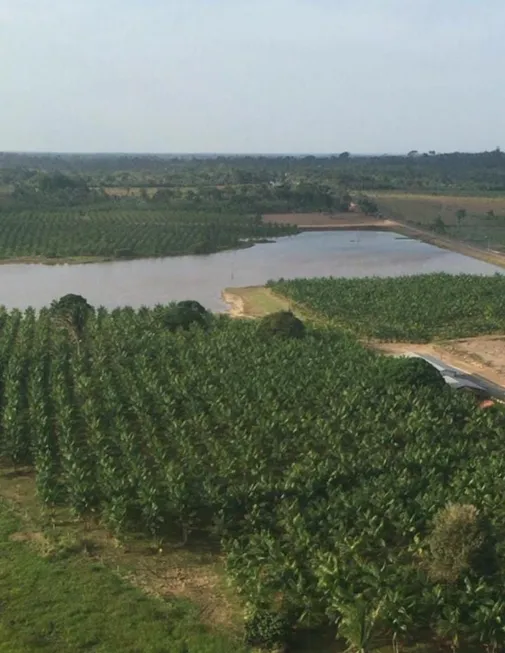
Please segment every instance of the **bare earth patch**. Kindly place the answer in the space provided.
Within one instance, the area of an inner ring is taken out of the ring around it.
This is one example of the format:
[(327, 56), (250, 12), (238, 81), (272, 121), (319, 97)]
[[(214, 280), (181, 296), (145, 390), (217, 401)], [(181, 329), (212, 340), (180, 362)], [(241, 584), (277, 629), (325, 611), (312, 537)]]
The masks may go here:
[(375, 348), (386, 353), (400, 354), (409, 352), (434, 356), (450, 365), (458, 368), (470, 374), (478, 374), (499, 385), (505, 385), (505, 336), (479, 336), (479, 337), (428, 344), (402, 343), (382, 343), (376, 342), (370, 343)]
[(378, 230), (391, 229), (397, 224), (392, 221), (374, 218), (358, 212), (331, 213), (316, 212), (312, 213), (265, 214), (262, 219), (267, 223), (288, 224), (296, 225), (303, 229), (347, 229), (376, 229)]

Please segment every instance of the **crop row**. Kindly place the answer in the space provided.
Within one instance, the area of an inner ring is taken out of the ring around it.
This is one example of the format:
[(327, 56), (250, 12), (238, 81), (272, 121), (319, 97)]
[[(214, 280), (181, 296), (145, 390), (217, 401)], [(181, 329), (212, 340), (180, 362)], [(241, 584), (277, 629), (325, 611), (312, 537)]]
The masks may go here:
[(0, 258), (11, 258), (29, 256), (40, 256), (57, 258), (84, 256), (111, 257), (122, 256), (165, 256), (179, 254), (212, 252), (227, 248), (239, 247), (242, 239), (258, 239), (285, 235), (295, 232), (294, 228), (262, 223), (260, 219), (250, 216), (160, 211), (93, 211), (77, 210), (73, 212), (0, 212)]
[[(396, 383), (391, 375), (393, 361), (367, 351), (339, 331), (310, 331), (302, 341), (260, 338), (253, 323), (214, 318), (210, 328), (171, 333), (163, 326), (163, 308), (148, 309), (99, 310), (89, 319), (79, 347), (47, 310), (0, 313), (0, 456), (36, 466), (38, 494), (44, 502), (65, 501), (80, 515), (94, 508), (114, 531), (139, 528), (162, 537), (190, 539), (194, 530), (218, 533), (226, 555), (229, 574), (254, 610), (277, 611), (297, 627), (342, 624), (353, 610), (368, 623), (380, 612), (377, 626), (382, 634), (405, 640), (438, 633), (446, 642), (456, 636), (490, 646), (503, 640), (503, 538), (505, 531), (505, 492), (504, 419), (500, 410), (476, 411), (470, 399), (442, 391)], [(435, 580), (428, 573), (432, 519), (450, 502), (475, 506), (488, 520), (496, 543), (497, 565), (492, 572), (466, 569), (451, 584)]]
[(425, 342), (437, 338), (449, 338), (468, 337), (505, 331), (505, 276), (498, 274), (492, 276), (439, 274), (381, 278), (376, 277), (363, 279), (325, 278), (282, 280), (268, 284), (276, 291), (304, 305), (362, 336), (387, 340)]

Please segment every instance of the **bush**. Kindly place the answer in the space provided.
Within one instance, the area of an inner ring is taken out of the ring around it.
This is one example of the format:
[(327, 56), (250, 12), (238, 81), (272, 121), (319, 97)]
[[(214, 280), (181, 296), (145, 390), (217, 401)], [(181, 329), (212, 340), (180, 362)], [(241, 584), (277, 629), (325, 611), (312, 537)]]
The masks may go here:
[(431, 557), (429, 565), (429, 574), (433, 580), (441, 582), (454, 583), (466, 573), (473, 571), (481, 575), (487, 575), (494, 573), (496, 565), (494, 546), (490, 537), (489, 525), (482, 517), (476, 507), (470, 504), (449, 504), (438, 512), (434, 518), (433, 529), (429, 537), (429, 544)]
[(284, 649), (289, 635), (289, 624), (287, 618), (283, 615), (266, 610), (259, 609), (245, 622), (245, 641), (246, 645), (270, 650), (275, 649)]
[(305, 334), (305, 328), (304, 323), (300, 320), (290, 311), (279, 311), (281, 312), (272, 313), (262, 318), (258, 328), (260, 334), (267, 337), (272, 336), (280, 336), (286, 338), (302, 338)]
[(438, 391), (442, 391), (446, 389), (446, 384), (444, 379), (440, 372), (429, 363), (421, 358), (395, 358), (389, 357), (382, 361), (383, 369), (383, 383), (389, 385), (398, 385), (416, 388), (428, 387)]
[(167, 307), (162, 314), (162, 321), (166, 328), (172, 331), (179, 329), (187, 330), (193, 325), (204, 327), (208, 325), (209, 312), (202, 306), (198, 302), (190, 300), (185, 300)]

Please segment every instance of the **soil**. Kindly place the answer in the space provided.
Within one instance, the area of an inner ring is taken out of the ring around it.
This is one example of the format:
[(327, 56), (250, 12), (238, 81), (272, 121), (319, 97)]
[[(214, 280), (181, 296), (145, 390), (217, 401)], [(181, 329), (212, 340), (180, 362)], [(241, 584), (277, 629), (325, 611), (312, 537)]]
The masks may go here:
[(323, 213), (318, 212), (314, 213), (267, 214), (263, 216), (263, 220), (268, 223), (289, 224), (296, 225), (300, 228), (306, 230), (319, 228), (332, 229), (391, 229), (397, 224), (393, 221), (374, 218), (357, 212), (335, 213)]
[(470, 374), (478, 374), (499, 385), (505, 385), (505, 336), (479, 336), (479, 337), (427, 344), (397, 343), (381, 343), (377, 342), (371, 343), (373, 347), (386, 353), (400, 354), (409, 352), (434, 356), (445, 362)]
[(229, 307), (227, 314), (234, 318), (249, 317), (245, 312), (244, 300), (238, 294), (234, 294), (228, 291), (222, 291), (222, 299)]

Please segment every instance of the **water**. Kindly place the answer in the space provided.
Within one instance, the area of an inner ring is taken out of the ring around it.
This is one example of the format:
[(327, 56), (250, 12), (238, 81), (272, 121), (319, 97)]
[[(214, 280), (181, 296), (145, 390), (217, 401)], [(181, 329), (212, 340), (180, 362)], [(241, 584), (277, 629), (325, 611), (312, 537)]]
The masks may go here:
[(279, 239), (274, 243), (257, 245), (252, 248), (203, 256), (189, 256), (81, 265), (59, 265), (55, 266), (14, 264), (0, 265), (0, 303), (10, 308), (42, 307), (67, 293), (81, 294), (93, 305), (111, 308), (128, 305), (135, 307), (191, 298), (198, 301), (211, 310), (221, 311), (227, 308), (220, 296), (224, 287), (262, 285), (271, 279), (319, 276), (392, 276), (436, 272), (485, 274), (504, 273), (501, 268), (417, 241), (401, 238), (391, 232), (317, 231)]

